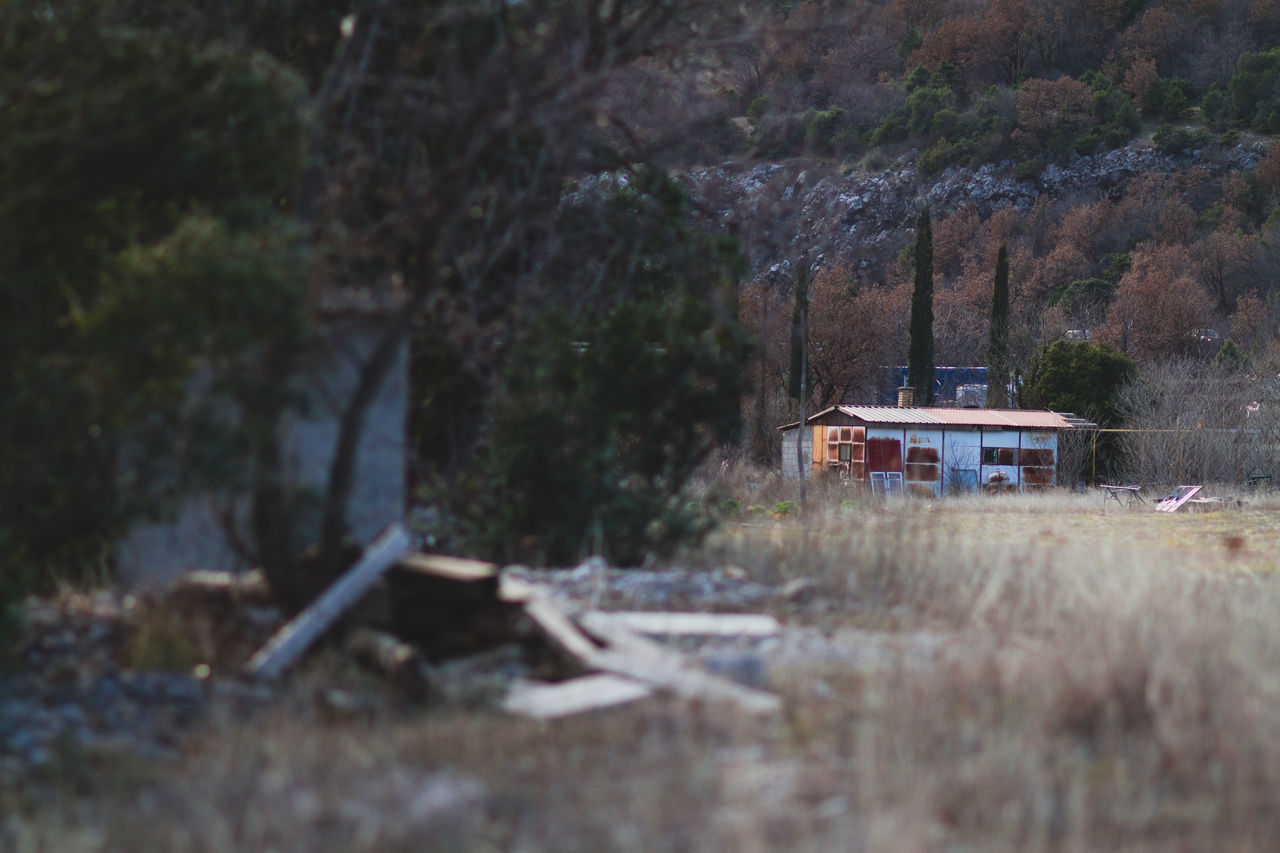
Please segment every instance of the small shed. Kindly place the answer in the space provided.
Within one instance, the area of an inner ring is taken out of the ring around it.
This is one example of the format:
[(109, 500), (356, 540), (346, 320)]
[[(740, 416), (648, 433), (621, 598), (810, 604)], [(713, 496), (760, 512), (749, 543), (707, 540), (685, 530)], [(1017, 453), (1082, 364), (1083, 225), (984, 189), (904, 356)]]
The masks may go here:
[(797, 422), (779, 427), (782, 437), (782, 474), (787, 480), (823, 473), (858, 482), (873, 482), (880, 474), (901, 480), (908, 493), (936, 497), (952, 490), (973, 490), (992, 485), (1021, 490), (1051, 486), (1057, 483), (1058, 441), (1060, 432), (1092, 425), (1072, 415), (1046, 411), (844, 405), (831, 407), (807, 418), (805, 430)]

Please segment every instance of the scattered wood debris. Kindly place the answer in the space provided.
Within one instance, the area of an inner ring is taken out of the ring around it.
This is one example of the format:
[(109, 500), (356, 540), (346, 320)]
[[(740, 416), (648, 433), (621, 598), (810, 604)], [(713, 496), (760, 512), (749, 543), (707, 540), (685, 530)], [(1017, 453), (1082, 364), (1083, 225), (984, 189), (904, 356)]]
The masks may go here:
[(708, 700), (729, 700), (750, 713), (772, 714), (781, 708), (781, 699), (774, 694), (744, 686), (691, 665), (676, 651), (652, 641), (611, 618), (611, 614), (596, 612), (583, 615), (583, 625), (589, 632), (608, 643), (608, 647), (596, 653), (590, 661), (595, 668), (620, 674), (649, 683), (685, 698)]
[(557, 683), (517, 682), (502, 701), (502, 708), (507, 712), (544, 720), (623, 705), (652, 695), (652, 688), (640, 682), (610, 674), (599, 674), (580, 677)]
[(519, 640), (518, 629), (521, 605), (503, 596), (497, 565), (485, 562), (446, 556), (407, 553), (388, 569), (385, 579), (391, 616), (388, 628), (396, 636), (425, 650), (429, 658), (439, 659), (496, 648)]
[(355, 604), (382, 574), (404, 554), (411, 541), (402, 525), (396, 523), (389, 526), (365, 551), (361, 559), (306, 608), (283, 627), (272, 638), (247, 664), (246, 671), (251, 677), (270, 680), (275, 678), (301, 656), (307, 649), (346, 609)]
[(1240, 500), (1227, 501), (1220, 497), (1201, 495), (1202, 487), (1197, 485), (1182, 485), (1177, 487), (1166, 497), (1157, 503), (1155, 509), (1162, 512), (1176, 512), (1182, 509), (1209, 510), (1220, 509), (1229, 506), (1239, 506), (1243, 504)]
[(418, 702), (425, 702), (438, 692), (429, 664), (417, 648), (388, 633), (366, 628), (357, 628), (349, 633), (344, 645), (358, 663), (384, 676), (388, 682), (409, 698)]
[[(782, 627), (771, 615), (750, 613), (616, 612), (589, 611), (574, 617), (556, 604), (547, 589), (516, 579), (503, 579), (496, 565), (472, 560), (406, 552), (409, 538), (401, 525), (393, 525), (368, 547), (361, 558), (310, 605), (276, 633), (250, 660), (245, 670), (255, 678), (269, 680), (278, 677), (383, 577), (391, 610), (390, 632), (361, 627), (346, 634), (346, 649), (358, 662), (377, 672), (413, 700), (424, 701), (439, 692), (429, 660), (521, 642), (543, 645), (561, 660), (549, 681), (517, 679), (501, 704), (506, 710), (543, 720), (626, 703), (661, 692), (704, 701), (728, 701), (751, 713), (775, 713), (782, 704), (777, 696), (706, 671), (675, 650), (648, 638), (654, 636), (760, 639), (777, 635)], [(226, 585), (220, 578), (212, 586)]]
[(1180, 485), (1169, 495), (1157, 503), (1155, 509), (1159, 512), (1175, 512), (1196, 496), (1202, 490), (1202, 486), (1196, 485)]
[(623, 611), (607, 613), (594, 611), (586, 615), (596, 619), (607, 618), (622, 627), (641, 634), (652, 636), (687, 636), (764, 638), (779, 635), (782, 627), (774, 617), (766, 614), (733, 613)]

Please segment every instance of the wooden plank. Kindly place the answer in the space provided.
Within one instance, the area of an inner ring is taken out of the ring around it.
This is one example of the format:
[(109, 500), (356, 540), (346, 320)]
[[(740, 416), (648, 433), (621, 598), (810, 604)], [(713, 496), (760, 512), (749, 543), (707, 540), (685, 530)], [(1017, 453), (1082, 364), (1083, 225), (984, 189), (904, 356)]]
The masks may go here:
[(592, 635), (604, 643), (610, 650), (639, 659), (675, 667), (685, 667), (685, 658), (677, 651), (654, 641), (610, 618), (610, 614), (597, 611), (591, 611), (581, 615), (579, 620), (583, 627)]
[(310, 605), (279, 630), (253, 657), (245, 667), (249, 675), (256, 678), (274, 679), (300, 657), (321, 634), (328, 629), (339, 616), (356, 602), (407, 549), (411, 541), (402, 524), (392, 523), (365, 550), (362, 557)]
[(490, 579), (497, 575), (497, 568), (495, 564), (481, 561), (442, 555), (430, 555), (418, 553), (409, 553), (402, 556), (396, 564), (397, 569), (413, 571), (460, 582), (470, 582)]
[(502, 709), (508, 712), (545, 720), (623, 705), (652, 695), (652, 688), (643, 683), (609, 674), (596, 674), (552, 684), (529, 682), (518, 682), (503, 700)]
[(361, 627), (354, 630), (346, 637), (345, 647), (360, 664), (378, 673), (411, 699), (421, 702), (429, 698), (433, 689), (429, 667), (422, 655), (416, 648), (387, 633)]
[(521, 579), (502, 576), (499, 581), (499, 591), (498, 596), (501, 601), (512, 603), (525, 603), (537, 594), (537, 587)]
[(176, 606), (214, 607), (219, 606), (228, 607), (240, 604), (267, 606), (274, 603), (271, 589), (262, 572), (257, 569), (242, 573), (208, 570), (190, 570), (179, 576), (170, 586), (166, 596), (167, 601)]
[(775, 694), (747, 687), (700, 670), (613, 651), (602, 651), (595, 656), (593, 663), (597, 668), (649, 683), (689, 699), (730, 701), (749, 713), (771, 714), (781, 710), (781, 699)]
[(601, 618), (584, 617), (589, 632), (608, 644), (606, 648), (598, 647), (561, 611), (545, 595), (535, 594), (525, 605), (525, 611), (556, 645), (589, 669), (599, 670), (644, 682), (686, 698), (730, 701), (752, 713), (776, 713), (781, 707), (781, 699), (774, 694), (747, 687), (689, 666), (681, 655), (608, 618), (608, 613)]
[(731, 701), (751, 713), (772, 714), (781, 708), (781, 699), (774, 694), (748, 687), (689, 666), (680, 654), (652, 641), (609, 618), (586, 614), (583, 627), (608, 644), (608, 648), (591, 655), (590, 663), (595, 667), (649, 683), (686, 698)]
[(773, 616), (766, 614), (740, 613), (666, 612), (649, 612), (629, 611), (611, 612), (593, 611), (584, 617), (598, 622), (608, 619), (632, 631), (647, 635), (664, 636), (750, 637), (757, 638), (776, 636), (781, 632), (781, 626)]
[(534, 595), (524, 605), (525, 612), (543, 631), (553, 644), (590, 669), (595, 656), (600, 650), (563, 612), (542, 595)]

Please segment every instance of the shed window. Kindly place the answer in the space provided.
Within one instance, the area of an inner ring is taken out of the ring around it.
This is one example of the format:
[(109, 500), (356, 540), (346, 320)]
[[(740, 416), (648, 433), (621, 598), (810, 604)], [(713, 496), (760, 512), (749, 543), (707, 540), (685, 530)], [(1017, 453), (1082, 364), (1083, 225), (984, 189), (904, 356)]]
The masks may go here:
[(865, 473), (862, 464), (865, 459), (865, 427), (832, 426), (828, 428), (825, 457), (828, 468), (838, 469), (842, 476), (862, 479)]

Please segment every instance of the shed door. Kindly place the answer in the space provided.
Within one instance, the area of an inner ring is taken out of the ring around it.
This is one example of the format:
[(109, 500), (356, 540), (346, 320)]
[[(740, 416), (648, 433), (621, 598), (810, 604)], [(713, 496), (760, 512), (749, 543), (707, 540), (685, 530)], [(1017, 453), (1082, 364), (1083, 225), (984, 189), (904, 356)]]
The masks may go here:
[(871, 438), (866, 442), (868, 470), (872, 472), (902, 472), (901, 440), (885, 438)]

